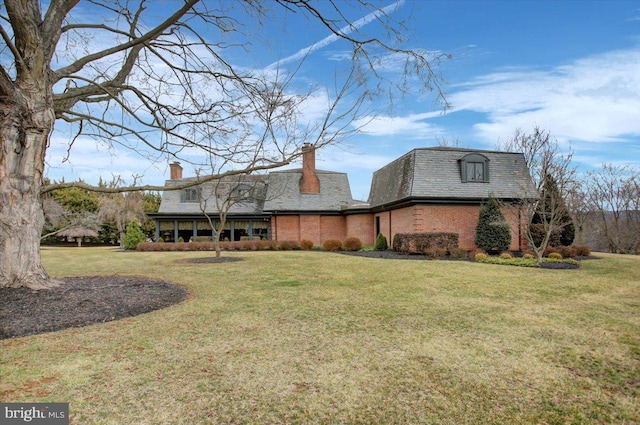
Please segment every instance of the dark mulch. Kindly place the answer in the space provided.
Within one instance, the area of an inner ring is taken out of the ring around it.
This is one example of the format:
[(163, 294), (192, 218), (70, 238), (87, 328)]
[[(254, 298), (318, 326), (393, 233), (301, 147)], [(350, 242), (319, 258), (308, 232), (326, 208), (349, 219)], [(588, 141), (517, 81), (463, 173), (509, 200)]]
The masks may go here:
[(243, 261), (243, 258), (235, 257), (222, 256), (220, 257), (208, 257), (180, 260), (177, 262), (184, 263), (198, 264), (217, 263), (225, 263), (230, 262)]
[(35, 291), (25, 288), (0, 288), (0, 339), (32, 335), (116, 320), (142, 314), (167, 307), (182, 301), (188, 296), (188, 290), (173, 284), (148, 278), (116, 276), (101, 276), (97, 277), (82, 277), (64, 278), (60, 286), (52, 289)]
[(396, 251), (390, 250), (383, 251), (337, 251), (340, 253), (345, 255), (349, 255), (362, 257), (373, 258), (392, 259), (415, 260), (427, 260), (431, 259), (428, 256), (419, 254), (401, 254)]

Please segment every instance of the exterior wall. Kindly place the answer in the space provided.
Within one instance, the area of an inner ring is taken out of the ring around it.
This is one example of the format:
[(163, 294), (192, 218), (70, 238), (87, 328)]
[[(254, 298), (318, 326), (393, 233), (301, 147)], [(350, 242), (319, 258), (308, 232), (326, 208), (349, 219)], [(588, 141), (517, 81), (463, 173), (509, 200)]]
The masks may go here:
[(298, 241), (305, 239), (310, 240), (316, 245), (320, 244), (321, 236), (321, 216), (317, 215), (312, 216), (299, 216), (300, 230), (300, 237)]
[(300, 240), (300, 227), (299, 216), (290, 216), (272, 216), (271, 221), (272, 228), (271, 233), (273, 239), (281, 241), (288, 240), (293, 240), (297, 241)]
[(343, 216), (321, 216), (321, 226), (320, 239), (318, 244), (321, 244), (325, 241), (329, 239), (337, 239), (341, 241), (346, 238), (346, 218)]
[[(427, 232), (450, 232), (459, 233), (459, 248), (470, 249), (476, 248), (474, 242), (480, 207), (479, 205), (417, 205), (376, 214), (375, 217), (379, 217), (381, 233), (386, 237), (391, 246), (394, 236), (398, 233)], [(503, 213), (510, 226), (512, 235), (511, 250), (520, 250), (526, 247), (522, 242), (523, 233), (519, 230), (524, 221), (515, 208), (503, 209)]]
[(346, 218), (342, 216), (302, 215), (288, 215), (286, 216), (273, 216), (271, 221), (272, 223), (272, 238), (279, 240), (290, 240), (299, 241), (303, 239), (311, 240), (316, 245), (320, 245), (328, 239), (336, 239), (343, 240), (346, 236)]
[(346, 216), (346, 237), (358, 237), (364, 245), (374, 245), (376, 236), (374, 225), (374, 214), (364, 213), (362, 214), (355, 214)]

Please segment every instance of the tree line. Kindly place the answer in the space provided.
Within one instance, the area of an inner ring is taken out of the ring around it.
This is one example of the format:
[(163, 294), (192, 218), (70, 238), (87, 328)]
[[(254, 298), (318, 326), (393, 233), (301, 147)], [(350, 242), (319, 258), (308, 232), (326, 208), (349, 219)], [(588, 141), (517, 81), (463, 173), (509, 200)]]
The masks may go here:
[[(158, 211), (161, 199), (159, 192), (148, 191), (143, 192), (106, 193), (87, 190), (79, 187), (70, 187), (47, 192), (43, 197), (43, 205), (45, 222), (41, 238), (43, 243), (51, 243), (63, 239), (80, 241), (89, 236), (94, 241), (104, 244), (118, 244), (122, 247), (127, 228), (131, 222), (138, 222), (146, 235), (152, 235), (154, 231), (154, 221), (147, 219), (146, 214)], [(124, 182), (117, 178), (108, 183), (100, 180), (97, 186), (107, 188), (111, 186), (116, 187)]]
[(573, 152), (571, 148), (563, 150), (557, 140), (552, 138), (549, 131), (536, 126), (530, 134), (518, 129), (510, 140), (497, 146), (498, 149), (523, 153), (536, 191), (536, 197), (523, 200), (522, 204), (528, 224), (526, 235), (529, 246), (540, 259), (548, 246), (588, 245), (592, 250), (615, 253), (640, 254), (640, 170), (637, 166), (614, 164), (605, 164), (585, 172), (579, 172), (573, 161)]

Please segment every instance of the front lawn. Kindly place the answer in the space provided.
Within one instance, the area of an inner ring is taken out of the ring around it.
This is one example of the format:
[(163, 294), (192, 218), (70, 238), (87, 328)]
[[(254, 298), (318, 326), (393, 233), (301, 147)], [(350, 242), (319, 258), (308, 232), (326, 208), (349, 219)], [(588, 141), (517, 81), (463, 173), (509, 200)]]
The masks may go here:
[(69, 401), (72, 424), (441, 424), (640, 423), (640, 257), (604, 255), (573, 271), (498, 266), (471, 262), (386, 260), (312, 251), (223, 252), (223, 256), (240, 257), (245, 261), (217, 263), (190, 263), (182, 260), (213, 256), (211, 252), (123, 252), (106, 248), (47, 248), (42, 253), (47, 270), (56, 277), (111, 274), (143, 276), (171, 281), (190, 289), (188, 300), (166, 309), (118, 321), (42, 335), (1, 341), (0, 386), (2, 402)]

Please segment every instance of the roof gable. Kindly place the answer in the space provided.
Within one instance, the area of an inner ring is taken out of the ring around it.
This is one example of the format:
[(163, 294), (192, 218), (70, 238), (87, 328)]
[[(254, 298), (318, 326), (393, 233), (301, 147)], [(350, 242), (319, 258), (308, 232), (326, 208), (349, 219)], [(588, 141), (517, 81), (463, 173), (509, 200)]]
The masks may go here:
[(320, 192), (314, 194), (300, 193), (300, 180), (302, 176), (302, 170), (296, 169), (270, 173), (268, 192), (264, 206), (264, 211), (289, 211), (293, 212), (316, 211), (340, 211), (353, 202), (347, 174), (320, 170), (315, 171), (320, 183)]

